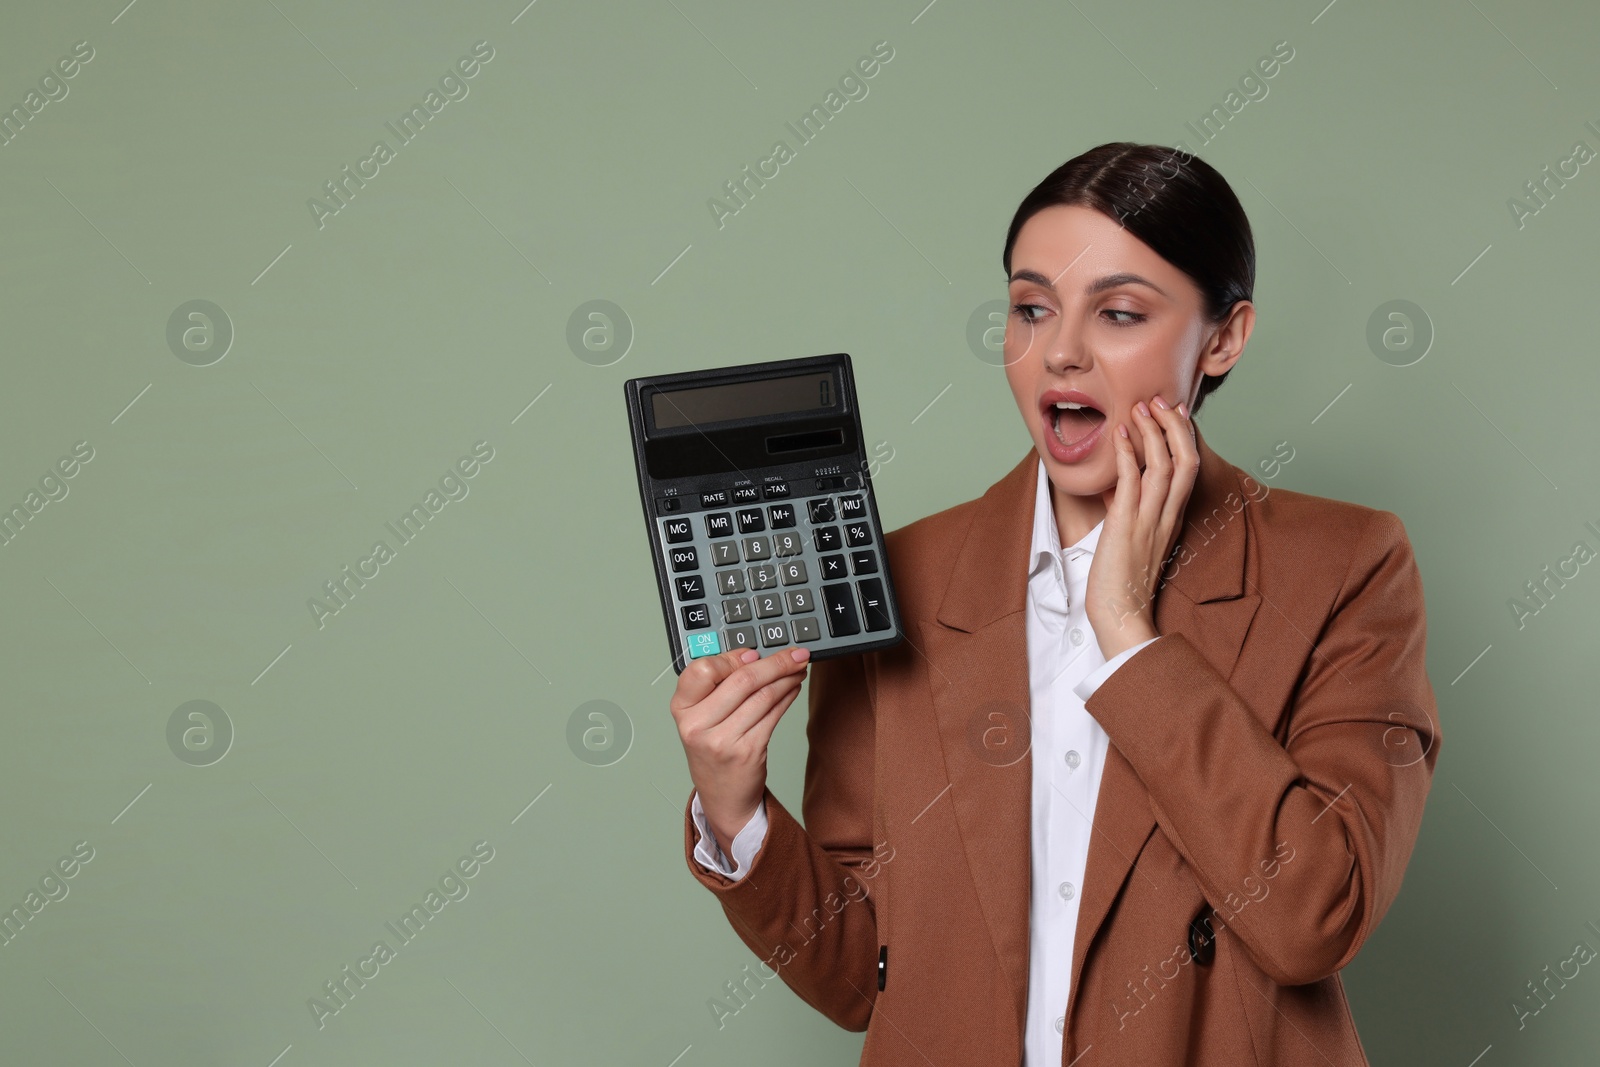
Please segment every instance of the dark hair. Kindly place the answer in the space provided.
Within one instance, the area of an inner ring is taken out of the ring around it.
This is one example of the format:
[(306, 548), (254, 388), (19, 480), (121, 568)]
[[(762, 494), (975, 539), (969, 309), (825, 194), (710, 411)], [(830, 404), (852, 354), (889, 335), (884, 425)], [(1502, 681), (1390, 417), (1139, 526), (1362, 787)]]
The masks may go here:
[[(1191, 279), (1202, 293), (1204, 316), (1213, 327), (1221, 323), (1237, 301), (1252, 299), (1256, 257), (1249, 222), (1233, 190), (1217, 171), (1194, 154), (1160, 145), (1112, 142), (1094, 147), (1056, 168), (1021, 201), (1008, 230), (1003, 256), (1005, 275), (1010, 278), (1012, 248), (1024, 223), (1038, 211), (1054, 205), (1082, 205), (1109, 216)], [(1223, 383), (1229, 373), (1204, 376), (1191, 414), (1198, 413), (1206, 397)]]

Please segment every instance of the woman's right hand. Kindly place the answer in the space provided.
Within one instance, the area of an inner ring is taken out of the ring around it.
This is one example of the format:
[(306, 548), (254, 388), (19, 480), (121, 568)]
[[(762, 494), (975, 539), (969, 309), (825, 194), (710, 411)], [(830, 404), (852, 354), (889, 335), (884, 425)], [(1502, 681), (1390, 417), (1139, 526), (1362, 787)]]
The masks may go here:
[(797, 696), (806, 675), (810, 651), (802, 647), (784, 647), (763, 658), (754, 649), (736, 649), (695, 660), (680, 674), (670, 705), (687, 757), (689, 769), (703, 809), (724, 853), (731, 856), (733, 836), (757, 813), (765, 791), (767, 744), (780, 718)]

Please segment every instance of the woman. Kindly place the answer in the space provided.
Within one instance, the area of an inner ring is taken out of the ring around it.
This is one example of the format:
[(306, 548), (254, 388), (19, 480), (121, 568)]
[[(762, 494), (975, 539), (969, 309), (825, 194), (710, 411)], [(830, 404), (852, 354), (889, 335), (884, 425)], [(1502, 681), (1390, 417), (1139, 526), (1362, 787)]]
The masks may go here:
[(1388, 511), (1263, 486), (1209, 449), (1191, 418), (1240, 358), (1253, 325), (1254, 249), (1247, 218), (1227, 183), (1202, 160), (1162, 146), (1111, 143), (1064, 163), (1021, 202), (1003, 254), (1012, 305), (1004, 342), (1005, 371), (1034, 447), (982, 496), (888, 533), (885, 546), (907, 639), (892, 649), (819, 661), (811, 673), (803, 827), (765, 785), (766, 744), (808, 671), (804, 647), (697, 659), (681, 674), (671, 705), (695, 785), (684, 823), (686, 859), (761, 963), (711, 1003), (719, 1018), (776, 976), (842, 1027), (866, 1031), (862, 1065), (1366, 1065), (1339, 976), (1395, 900), (1419, 827), (1441, 739), (1427, 672), (1421, 580), (1401, 521)]

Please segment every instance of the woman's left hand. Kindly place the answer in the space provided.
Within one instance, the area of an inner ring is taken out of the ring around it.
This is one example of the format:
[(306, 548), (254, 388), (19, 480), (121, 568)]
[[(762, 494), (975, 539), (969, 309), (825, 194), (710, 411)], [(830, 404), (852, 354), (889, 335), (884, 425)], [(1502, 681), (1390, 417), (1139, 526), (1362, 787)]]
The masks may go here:
[(1121, 422), (1112, 436), (1119, 478), (1091, 564), (1084, 606), (1105, 660), (1158, 634), (1154, 620), (1154, 602), (1161, 569), (1177, 543), (1184, 510), (1198, 474), (1199, 460), (1191, 421), (1157, 395), (1149, 408), (1141, 402), (1134, 411), (1135, 430), (1141, 434), (1145, 463), (1142, 475), (1131, 438), (1124, 437)]

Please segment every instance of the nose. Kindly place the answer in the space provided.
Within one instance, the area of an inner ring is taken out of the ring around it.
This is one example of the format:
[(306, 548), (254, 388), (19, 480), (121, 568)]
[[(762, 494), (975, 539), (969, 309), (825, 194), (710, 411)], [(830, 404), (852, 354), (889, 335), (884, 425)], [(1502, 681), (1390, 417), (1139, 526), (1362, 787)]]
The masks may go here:
[(1092, 364), (1092, 358), (1081, 338), (1071, 329), (1062, 329), (1055, 332), (1044, 348), (1044, 361), (1047, 369), (1058, 374), (1071, 370), (1087, 370)]

